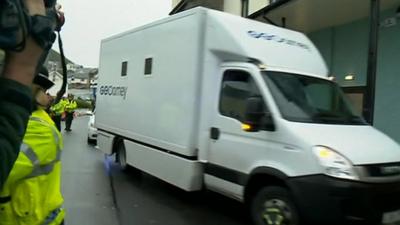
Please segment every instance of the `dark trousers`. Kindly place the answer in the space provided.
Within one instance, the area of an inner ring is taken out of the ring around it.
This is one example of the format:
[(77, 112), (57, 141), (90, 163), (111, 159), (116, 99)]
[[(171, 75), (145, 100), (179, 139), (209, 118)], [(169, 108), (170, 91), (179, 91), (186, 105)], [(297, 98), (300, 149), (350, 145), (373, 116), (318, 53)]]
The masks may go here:
[(57, 127), (58, 131), (61, 131), (61, 115), (54, 115), (52, 118), (54, 122), (56, 127)]
[(65, 123), (66, 127), (65, 130), (71, 130), (71, 128), (73, 117), (74, 112), (67, 112), (66, 114)]

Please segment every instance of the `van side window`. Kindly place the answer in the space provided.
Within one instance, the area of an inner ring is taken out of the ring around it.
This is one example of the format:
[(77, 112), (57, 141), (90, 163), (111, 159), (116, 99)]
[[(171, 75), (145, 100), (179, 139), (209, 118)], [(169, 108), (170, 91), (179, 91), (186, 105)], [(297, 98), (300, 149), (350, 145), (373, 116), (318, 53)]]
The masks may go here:
[(150, 75), (152, 74), (153, 58), (147, 58), (145, 59), (145, 63), (144, 74), (146, 75)]
[(244, 71), (236, 70), (229, 70), (224, 73), (223, 78), (221, 89), (220, 99), (219, 104), (219, 110), (222, 115), (229, 117), (234, 118), (242, 122), (244, 122), (245, 117), (246, 103), (247, 98), (254, 96), (262, 96), (256, 84), (250, 74)]
[(126, 76), (128, 71), (127, 72), (128, 68), (128, 63), (129, 62), (126, 61), (122, 62), (121, 69), (121, 76)]

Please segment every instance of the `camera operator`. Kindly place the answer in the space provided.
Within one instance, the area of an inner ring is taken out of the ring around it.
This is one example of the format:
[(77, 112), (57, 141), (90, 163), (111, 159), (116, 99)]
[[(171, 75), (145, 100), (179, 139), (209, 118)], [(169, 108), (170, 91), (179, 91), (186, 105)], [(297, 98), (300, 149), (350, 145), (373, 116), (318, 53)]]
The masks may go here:
[[(32, 92), (30, 88), (42, 56), (45, 51), (44, 47), (28, 32), (23, 50), (18, 52), (10, 51), (6, 52), (6, 57), (4, 69), (0, 81), (0, 189), (1, 189), (11, 170), (18, 155), (22, 140), (24, 135), (28, 120), (32, 110)], [(44, 0), (25, 0), (25, 7), (31, 17), (37, 15), (42, 16), (46, 15), (46, 10)]]

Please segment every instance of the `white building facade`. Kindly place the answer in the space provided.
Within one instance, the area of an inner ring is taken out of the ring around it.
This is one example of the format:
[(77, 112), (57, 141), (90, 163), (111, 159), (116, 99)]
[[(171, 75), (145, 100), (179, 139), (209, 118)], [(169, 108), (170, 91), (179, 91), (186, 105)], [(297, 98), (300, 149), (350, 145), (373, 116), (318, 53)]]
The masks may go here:
[(171, 12), (175, 12), (198, 6), (204, 6), (215, 9), (231, 13), (237, 15), (246, 16), (251, 14), (265, 7), (271, 3), (277, 0), (213, 0), (209, 1), (205, 0), (172, 0), (172, 7), (175, 9)]
[[(63, 81), (63, 76), (59, 73), (56, 71), (50, 71), (49, 74), (49, 78), (53, 83), (54, 81), (54, 86), (49, 89), (48, 92), (51, 96), (56, 96), (58, 91), (61, 89)], [(64, 95), (66, 97), (68, 93), (68, 84), (66, 90), (66, 91)]]

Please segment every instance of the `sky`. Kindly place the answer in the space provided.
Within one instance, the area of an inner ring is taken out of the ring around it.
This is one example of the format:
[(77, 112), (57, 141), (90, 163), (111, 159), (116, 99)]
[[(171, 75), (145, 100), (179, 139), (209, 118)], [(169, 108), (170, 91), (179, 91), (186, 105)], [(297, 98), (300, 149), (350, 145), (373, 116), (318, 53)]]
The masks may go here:
[[(61, 35), (63, 40), (64, 52), (67, 58), (77, 64), (87, 67), (98, 67), (100, 44), (101, 40), (111, 36), (134, 28), (168, 16), (168, 14), (172, 9), (172, 4), (171, 0), (118, 0), (114, 1), (106, 0), (57, 0), (63, 6), (63, 10), (65, 14), (66, 22), (62, 29)], [(53, 49), (59, 52), (58, 45), (54, 43)]]

